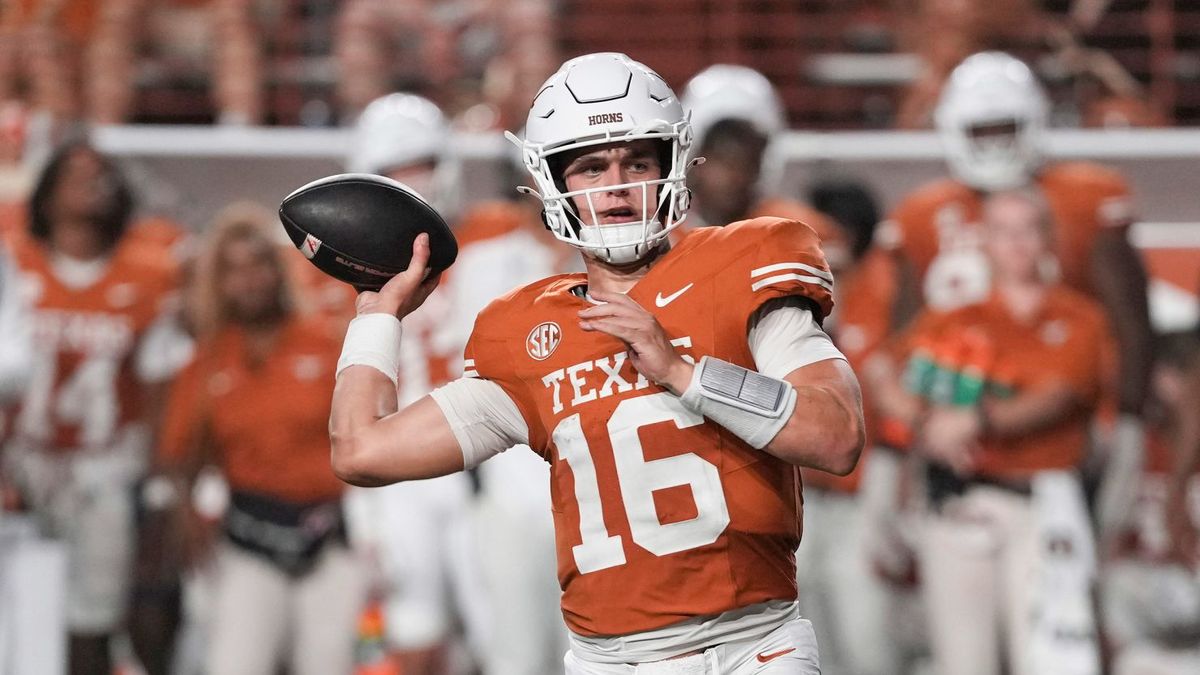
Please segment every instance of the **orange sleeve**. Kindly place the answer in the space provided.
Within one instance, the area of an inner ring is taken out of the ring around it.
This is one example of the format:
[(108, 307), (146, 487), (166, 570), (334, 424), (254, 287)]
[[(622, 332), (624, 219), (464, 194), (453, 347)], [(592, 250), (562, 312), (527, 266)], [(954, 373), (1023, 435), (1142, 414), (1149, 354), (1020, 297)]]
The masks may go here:
[(1089, 215), (1099, 229), (1114, 227), (1126, 227), (1132, 223), (1135, 215), (1132, 195), (1126, 180), (1117, 172), (1101, 166), (1088, 164), (1075, 167), (1078, 189), (1073, 191), (1075, 199), (1087, 200), (1086, 210), (1090, 211)]
[(180, 469), (190, 463), (197, 448), (203, 431), (205, 415), (204, 411), (205, 405), (202, 388), (204, 382), (199, 359), (193, 361), (181, 371), (171, 385), (159, 433), (155, 463), (160, 470)]
[(764, 222), (752, 221), (755, 226), (746, 230), (746, 235), (756, 237), (755, 253), (749, 257), (750, 267), (747, 279), (737, 282), (745, 286), (734, 290), (745, 299), (742, 315), (738, 317), (744, 327), (756, 310), (771, 299), (798, 296), (812, 300), (818, 308), (818, 318), (823, 319), (832, 311), (834, 279), (820, 247), (819, 237), (810, 227), (797, 221), (765, 218)]

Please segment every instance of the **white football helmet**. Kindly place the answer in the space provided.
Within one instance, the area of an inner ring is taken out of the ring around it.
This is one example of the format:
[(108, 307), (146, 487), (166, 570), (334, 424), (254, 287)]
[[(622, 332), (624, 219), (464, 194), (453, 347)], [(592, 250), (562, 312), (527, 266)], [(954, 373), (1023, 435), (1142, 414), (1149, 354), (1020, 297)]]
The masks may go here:
[(383, 174), (398, 169), (433, 162), (435, 169), (426, 181), (411, 179), (404, 180), (440, 210), (447, 208), (454, 195), (458, 175), (457, 166), (447, 152), (450, 140), (449, 124), (438, 106), (424, 97), (407, 93), (392, 93), (374, 100), (363, 111), (355, 124), (351, 149), (346, 161), (348, 171), (359, 173)]
[[(525, 189), (542, 199), (546, 224), (557, 238), (602, 261), (618, 264), (634, 263), (656, 250), (672, 230), (684, 221), (691, 197), (685, 185), (692, 139), (691, 127), (680, 103), (664, 80), (649, 68), (621, 53), (597, 53), (571, 59), (546, 81), (533, 102), (527, 119), (524, 140), (507, 131), (505, 136), (522, 148), (523, 163), (533, 178), (536, 190)], [(652, 138), (666, 143), (670, 151), (663, 154), (662, 179), (567, 192), (561, 176), (552, 175), (551, 157), (583, 147)], [(592, 223), (597, 221), (591, 195), (616, 189), (641, 190), (643, 202), (643, 220), (615, 225), (585, 226), (571, 199), (582, 196), (592, 211)]]
[(984, 190), (1010, 189), (1027, 183), (1042, 160), (1042, 148), (1048, 115), (1047, 98), (1031, 70), (1022, 62), (1003, 52), (981, 52), (968, 57), (954, 69), (944, 87), (934, 114), (936, 126), (941, 134), (949, 166), (956, 178), (973, 187)]
[(693, 77), (685, 87), (682, 99), (683, 106), (691, 115), (691, 122), (697, 146), (701, 146), (706, 133), (716, 122), (726, 119), (743, 120), (753, 125), (760, 133), (769, 138), (785, 128), (784, 108), (776, 90), (766, 77), (757, 71), (744, 66), (724, 64), (718, 64), (709, 67)]

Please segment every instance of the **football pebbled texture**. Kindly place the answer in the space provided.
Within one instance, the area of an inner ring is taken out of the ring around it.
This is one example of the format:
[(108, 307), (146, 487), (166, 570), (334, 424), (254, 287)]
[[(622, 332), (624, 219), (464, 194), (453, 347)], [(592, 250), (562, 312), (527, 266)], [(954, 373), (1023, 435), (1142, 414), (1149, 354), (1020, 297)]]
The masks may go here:
[(283, 200), (279, 208), (279, 217), (292, 243), (317, 267), (330, 276), (349, 283), (359, 290), (378, 290), (391, 278), (406, 269), (411, 259), (413, 243), (419, 233), (429, 234), (431, 274), (438, 274), (448, 268), (456, 259), (458, 247), (452, 232), (440, 215), (414, 191), (392, 179), (371, 174), (339, 174), (314, 181), (294, 191)]

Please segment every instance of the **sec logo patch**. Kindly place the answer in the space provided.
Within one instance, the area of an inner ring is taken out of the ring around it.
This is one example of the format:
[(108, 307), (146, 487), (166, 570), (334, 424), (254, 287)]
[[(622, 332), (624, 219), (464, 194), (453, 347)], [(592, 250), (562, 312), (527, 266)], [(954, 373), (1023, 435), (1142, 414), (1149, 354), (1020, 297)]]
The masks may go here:
[(547, 359), (556, 349), (561, 339), (561, 329), (555, 322), (545, 322), (533, 328), (527, 339), (527, 351), (531, 358), (540, 361)]

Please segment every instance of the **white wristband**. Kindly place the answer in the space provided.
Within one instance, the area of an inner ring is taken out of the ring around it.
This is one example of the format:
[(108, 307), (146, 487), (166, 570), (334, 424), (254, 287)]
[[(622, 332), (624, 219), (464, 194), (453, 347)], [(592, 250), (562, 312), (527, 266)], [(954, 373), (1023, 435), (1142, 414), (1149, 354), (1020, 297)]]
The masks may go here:
[(364, 365), (378, 370), (390, 379), (394, 385), (398, 384), (400, 357), (401, 323), (394, 315), (383, 313), (371, 313), (358, 316), (350, 322), (337, 366), (336, 374), (340, 375), (343, 370), (354, 365)]
[(706, 355), (695, 366), (691, 382), (679, 399), (683, 405), (720, 425), (755, 449), (764, 448), (785, 425), (795, 408), (797, 395), (794, 387), (786, 381), (768, 377), (754, 371)]

